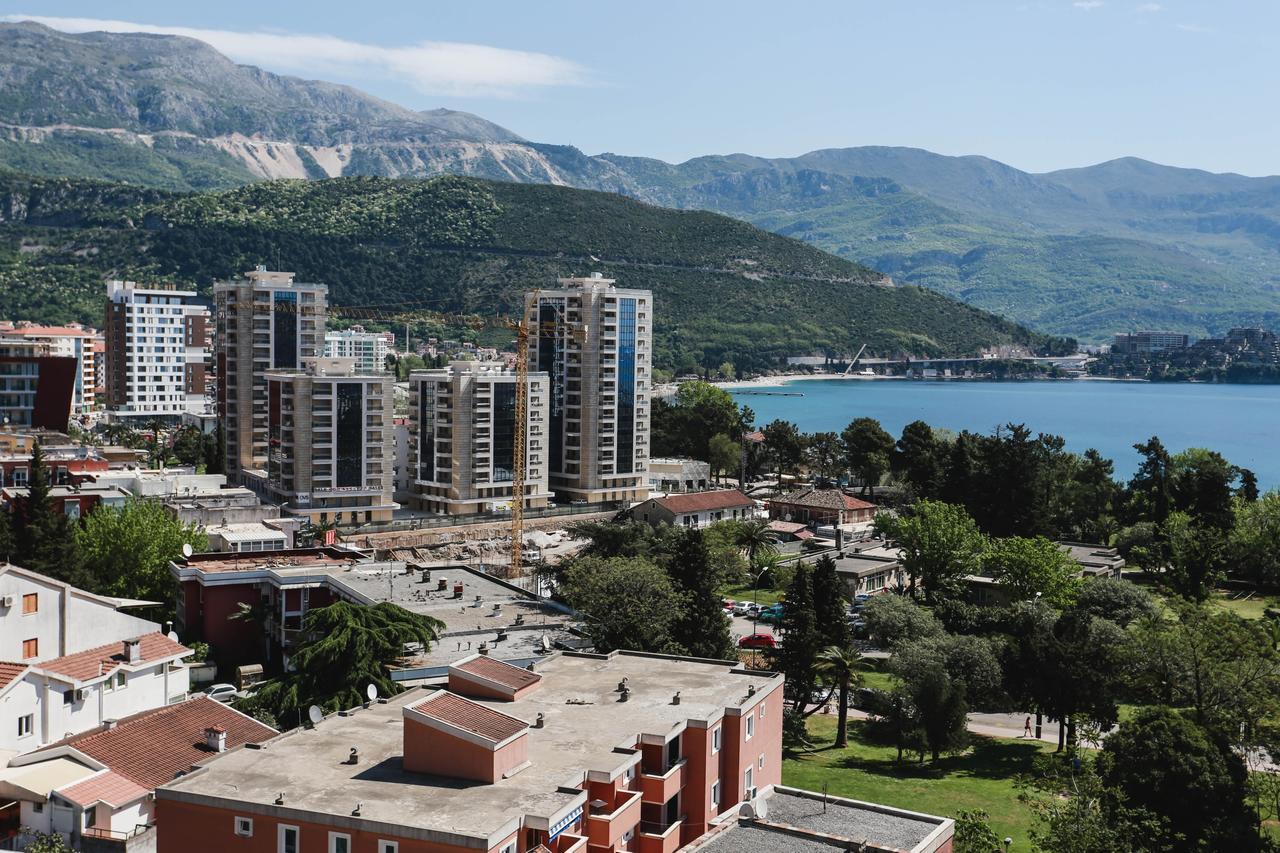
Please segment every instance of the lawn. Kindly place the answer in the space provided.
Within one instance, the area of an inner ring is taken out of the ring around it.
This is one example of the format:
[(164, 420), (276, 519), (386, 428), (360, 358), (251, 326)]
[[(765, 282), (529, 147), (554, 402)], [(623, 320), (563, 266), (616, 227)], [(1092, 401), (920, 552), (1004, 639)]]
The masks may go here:
[(1232, 612), (1245, 619), (1264, 619), (1264, 610), (1269, 606), (1275, 606), (1276, 602), (1272, 597), (1256, 593), (1247, 599), (1230, 597), (1238, 593), (1232, 592), (1216, 591), (1209, 599), (1210, 606)]
[[(1013, 851), (1030, 849), (1028, 832), (1034, 822), (1029, 808), (1019, 802), (1014, 780), (1019, 774), (1031, 773), (1033, 759), (1039, 752), (1052, 752), (1053, 744), (1019, 740), (975, 737), (973, 746), (963, 754), (943, 757), (936, 766), (927, 762), (922, 765), (909, 760), (895, 766), (896, 749), (862, 740), (862, 724), (850, 721), (850, 748), (840, 751), (828, 746), (808, 753), (790, 754), (783, 762), (783, 784), (821, 792), (825, 783), (830, 794), (950, 817), (965, 809), (983, 809), (991, 815), (990, 825), (999, 837), (1013, 837)], [(831, 744), (834, 740), (835, 718), (816, 715), (809, 720), (809, 730), (814, 743)]]
[(781, 599), (783, 591), (765, 588), (761, 588), (754, 591), (748, 583), (743, 585), (731, 585), (723, 587), (720, 591), (721, 598), (727, 598), (737, 601), (755, 601), (762, 605), (771, 605), (777, 603)]

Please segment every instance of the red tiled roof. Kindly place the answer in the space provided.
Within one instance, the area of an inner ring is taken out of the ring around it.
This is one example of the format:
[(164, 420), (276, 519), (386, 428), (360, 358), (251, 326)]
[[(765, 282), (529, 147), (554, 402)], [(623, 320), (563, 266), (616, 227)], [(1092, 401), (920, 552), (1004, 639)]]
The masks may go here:
[(93, 776), (57, 791), (59, 795), (87, 809), (101, 800), (116, 808), (135, 801), (147, 795), (149, 790), (110, 770), (100, 775)]
[(744, 440), (753, 442), (754, 443), (763, 443), (765, 440), (765, 436), (763, 432), (759, 430), (745, 434), (743, 437)]
[(442, 691), (413, 707), (414, 710), (424, 715), (472, 733), (495, 743), (499, 743), (527, 729), (527, 723), (451, 693)]
[(794, 534), (805, 529), (806, 524), (798, 522), (788, 522), (780, 520), (776, 520), (769, 522), (768, 527), (769, 530), (781, 533)]
[(456, 666), (456, 669), (502, 685), (513, 690), (519, 690), (541, 681), (541, 675), (514, 665), (485, 656), (480, 656)]
[(205, 729), (216, 725), (226, 730), (226, 748), (230, 749), (248, 743), (262, 742), (276, 736), (275, 730), (212, 699), (202, 697), (142, 713), (120, 720), (112, 730), (101, 727), (51, 744), (38, 752), (69, 746), (105, 765), (111, 770), (150, 791), (172, 780), (178, 772), (187, 770), (214, 755), (205, 744)]
[(18, 678), (22, 676), (30, 667), (26, 664), (6, 662), (0, 662), (0, 690), (6, 688)]
[(865, 509), (875, 509), (876, 505), (856, 498), (834, 488), (820, 489), (813, 487), (804, 487), (770, 500), (773, 504), (834, 509), (856, 510)]
[[(41, 669), (73, 678), (78, 681), (89, 681), (111, 672), (121, 665), (129, 664), (124, 652), (123, 640), (39, 663)], [(151, 663), (190, 652), (190, 650), (159, 632), (140, 636), (141, 663)]]
[(676, 514), (701, 512), (754, 506), (753, 500), (737, 489), (724, 489), (711, 491), (685, 494), (677, 494), (655, 499), (658, 504)]

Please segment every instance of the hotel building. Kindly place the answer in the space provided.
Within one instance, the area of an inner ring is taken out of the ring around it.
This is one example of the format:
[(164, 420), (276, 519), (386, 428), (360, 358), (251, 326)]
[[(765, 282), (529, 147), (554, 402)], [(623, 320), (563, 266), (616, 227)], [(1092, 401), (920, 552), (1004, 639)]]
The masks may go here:
[[(515, 402), (517, 383), (516, 371), (504, 368), (500, 363), (459, 361), (442, 370), (413, 372), (410, 379), (409, 463), (413, 506), (418, 509), (447, 514), (472, 514), (501, 508), (512, 501), (513, 460), (516, 436)], [(529, 373), (526, 426), (525, 508), (546, 507), (549, 497), (547, 474), (548, 453), (549, 383), (546, 373)]]
[(651, 292), (617, 288), (614, 281), (594, 274), (589, 278), (560, 279), (559, 289), (535, 291), (526, 295), (526, 321), (534, 327), (529, 344), (530, 369), (548, 374), (550, 381), (549, 444), (549, 476), (551, 489), (564, 500), (594, 503), (643, 500), (648, 494), (649, 426), (653, 312)]
[(368, 332), (359, 327), (350, 329), (326, 332), (324, 340), (324, 357), (353, 359), (361, 373), (378, 373), (386, 371), (386, 358), (394, 352), (394, 334), (387, 332)]

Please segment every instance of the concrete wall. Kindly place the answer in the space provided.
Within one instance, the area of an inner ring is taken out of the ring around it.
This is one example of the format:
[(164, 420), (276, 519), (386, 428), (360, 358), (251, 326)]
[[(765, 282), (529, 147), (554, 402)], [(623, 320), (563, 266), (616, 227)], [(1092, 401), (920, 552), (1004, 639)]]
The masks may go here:
[[(42, 582), (11, 572), (0, 575), (0, 600), (7, 595), (13, 595), (16, 601), (12, 607), (0, 609), (0, 659), (21, 662), (24, 639), (38, 639), (39, 654), (33, 661), (44, 661), (115, 641), (159, 630), (159, 624), (118, 611), (110, 604), (91, 597), (67, 593), (66, 588), (52, 582)], [(36, 613), (23, 614), (23, 594), (34, 593), (38, 595)]]

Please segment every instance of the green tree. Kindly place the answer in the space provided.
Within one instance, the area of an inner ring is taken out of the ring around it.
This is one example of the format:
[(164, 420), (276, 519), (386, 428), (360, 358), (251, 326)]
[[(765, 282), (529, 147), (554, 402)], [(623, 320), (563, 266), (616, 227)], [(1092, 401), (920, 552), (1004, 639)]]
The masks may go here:
[(23, 833), (31, 837), (23, 849), (29, 853), (71, 853), (71, 849), (61, 835), (56, 832), (46, 834), (38, 831), (25, 830)]
[(983, 809), (962, 809), (956, 812), (953, 842), (953, 853), (1000, 853), (1004, 849), (1002, 841), (990, 827), (990, 815)]
[(9, 510), (0, 508), (0, 561), (9, 562), (16, 559), (16, 542), (14, 533), (12, 516)]
[(764, 442), (774, 460), (777, 471), (777, 487), (781, 492), (784, 473), (794, 472), (803, 459), (805, 444), (804, 438), (793, 423), (777, 419), (763, 428)]
[(646, 559), (635, 557), (588, 557), (575, 560), (565, 575), (559, 591), (564, 598), (584, 619), (587, 634), (598, 651), (607, 652), (619, 649), (653, 652), (666, 652), (671, 644), (670, 629), (680, 605), (680, 599), (666, 572)]
[(893, 467), (910, 487), (914, 496), (923, 499), (937, 499), (941, 493), (945, 459), (945, 448), (936, 437), (932, 428), (925, 421), (917, 420), (906, 425), (896, 444), (896, 450), (892, 459)]
[(738, 471), (741, 459), (741, 446), (724, 433), (719, 433), (711, 438), (707, 451), (707, 460), (715, 478), (718, 482), (724, 474)]
[(862, 679), (860, 670), (862, 666), (861, 655), (848, 646), (831, 645), (819, 652), (815, 666), (815, 672), (821, 677), (836, 686), (839, 701), (835, 747), (841, 749), (848, 747), (847, 722), (850, 690), (860, 684)]
[(1200, 448), (1192, 448), (1175, 455), (1170, 459), (1172, 505), (1175, 509), (1187, 513), (1199, 526), (1227, 533), (1235, 520), (1232, 506), (1234, 494), (1233, 486), (1238, 470), (1216, 452)]
[(382, 696), (396, 695), (401, 689), (390, 677), (387, 666), (405, 656), (407, 648), (415, 644), (425, 650), (435, 642), (444, 625), (437, 620), (388, 602), (368, 606), (339, 601), (328, 606), (308, 611), (302, 621), (300, 639), (290, 660), (296, 670), (269, 682), (247, 703), (249, 710), (263, 708), (285, 725), (300, 724), (306, 708), (314, 704), (329, 712), (357, 706), (366, 700), (366, 685), (374, 684)]
[(1088, 754), (1075, 754), (1069, 762), (1056, 757), (1037, 760), (1037, 774), (1024, 784), (1025, 790), (1019, 798), (1031, 808), (1037, 823), (1030, 833), (1034, 850), (1044, 853), (1115, 853), (1122, 850), (1134, 853), (1154, 853), (1158, 848), (1150, 846), (1151, 841), (1163, 833), (1161, 821), (1145, 811), (1126, 807), (1122, 793), (1106, 786), (1098, 775), (1096, 761)]
[(826, 553), (815, 562), (812, 574), (812, 584), (814, 599), (814, 607), (818, 628), (826, 645), (844, 648), (852, 645), (852, 636), (847, 619), (847, 595), (845, 583), (838, 575), (835, 560)]
[(891, 649), (902, 643), (910, 642), (918, 639), (941, 636), (944, 632), (943, 626), (932, 613), (908, 597), (890, 594), (881, 594), (873, 597), (864, 607), (862, 613), (868, 635), (880, 648)]
[(1064, 608), (1072, 603), (1079, 591), (1081, 582), (1077, 576), (1078, 568), (1072, 559), (1054, 543), (1043, 537), (1029, 538), (1015, 536), (992, 540), (982, 559), (983, 570), (1002, 585), (1010, 589), (1015, 599), (1028, 600), (1038, 595), (1053, 607)]
[(964, 576), (978, 573), (987, 539), (962, 507), (951, 504), (924, 500), (913, 505), (908, 513), (896, 516), (881, 513), (876, 519), (876, 529), (896, 542), (901, 549), (903, 566), (908, 575), (910, 593), (915, 597), (918, 583), (924, 586), (926, 599), (931, 603), (956, 593)]
[(759, 558), (778, 554), (776, 534), (769, 528), (769, 522), (758, 519), (753, 519), (738, 523), (736, 542), (746, 555), (749, 569), (754, 572), (757, 568)]
[(1242, 762), (1229, 748), (1192, 721), (1166, 707), (1142, 709), (1106, 738), (1099, 770), (1103, 784), (1118, 790), (1129, 805), (1152, 813), (1163, 821), (1164, 836), (1148, 840), (1152, 850), (1248, 850), (1257, 848), (1256, 817), (1246, 805), (1246, 771)]
[(862, 494), (868, 495), (889, 469), (891, 457), (896, 446), (893, 437), (881, 427), (880, 422), (872, 418), (862, 417), (854, 420), (841, 432), (841, 440), (844, 447), (846, 467), (862, 482)]
[(685, 456), (700, 459), (708, 459), (711, 441), (714, 436), (723, 434), (736, 441), (741, 438), (746, 426), (745, 414), (726, 390), (702, 381), (681, 382), (674, 402), (655, 400), (651, 411), (654, 451), (655, 455)]
[(171, 452), (181, 465), (197, 466), (205, 461), (204, 444), (204, 435), (198, 427), (188, 426), (177, 430), (172, 438)]
[(208, 549), (208, 537), (200, 527), (174, 519), (158, 502), (132, 499), (119, 508), (100, 507), (86, 517), (74, 534), (86, 569), (96, 578), (99, 590), (107, 595), (161, 602), (168, 608), (173, 605), (175, 585), (168, 563), (181, 557), (183, 545), (190, 545), (196, 553)]
[(782, 619), (779, 627), (783, 647), (777, 652), (778, 670), (784, 674), (786, 681), (786, 697), (794, 713), (805, 714), (816, 685), (816, 665), (818, 653), (824, 646), (822, 633), (817, 623), (813, 596), (812, 571), (808, 564), (800, 563), (787, 590)]
[(1235, 520), (1228, 542), (1228, 551), (1234, 573), (1260, 586), (1275, 588), (1280, 585), (1280, 492), (1273, 491), (1252, 502), (1242, 499), (1237, 501), (1234, 508)]
[(902, 679), (904, 688), (916, 711), (918, 728), (934, 763), (938, 761), (942, 753), (958, 751), (968, 745), (967, 720), (968, 707), (963, 685), (951, 677), (940, 664), (932, 663), (921, 669), (913, 671)]
[(807, 449), (808, 462), (810, 467), (818, 476), (822, 483), (827, 483), (838, 473), (843, 454), (842, 446), (839, 437), (833, 432), (819, 432), (810, 437)]
[(85, 571), (73, 529), (74, 523), (65, 513), (54, 511), (51, 499), (51, 488), (47, 467), (44, 463), (41, 445), (37, 442), (33, 445), (27, 497), (19, 502), (14, 533), (15, 545), (15, 562), (31, 570), (91, 591), (95, 589), (94, 578)]
[(1257, 477), (1255, 473), (1251, 470), (1246, 468), (1237, 468), (1240, 483), (1236, 493), (1239, 498), (1245, 502), (1253, 502), (1258, 500), (1260, 495)]
[(726, 361), (721, 363), (717, 371), (717, 376), (722, 379), (727, 380), (734, 380), (736, 373), (734, 365), (731, 361)]
[[(736, 651), (730, 632), (730, 621), (726, 618), (718, 591), (723, 581), (714, 568), (704, 532), (698, 529), (680, 530), (677, 547), (666, 569), (678, 598), (676, 614), (670, 626), (671, 639), (684, 653), (696, 657), (714, 659), (736, 659)], [(640, 609), (646, 611), (653, 605), (640, 598)]]
[(1124, 629), (1145, 617), (1154, 616), (1158, 611), (1152, 595), (1144, 588), (1128, 580), (1106, 577), (1097, 577), (1083, 583), (1073, 605), (1076, 612), (1109, 621)]
[(1163, 523), (1170, 513), (1172, 505), (1172, 465), (1171, 456), (1157, 437), (1153, 436), (1148, 442), (1133, 445), (1144, 459), (1130, 482), (1129, 489), (1136, 519), (1150, 521), (1158, 525)]
[(1176, 511), (1167, 516), (1162, 532), (1166, 544), (1168, 559), (1165, 572), (1161, 577), (1162, 582), (1171, 592), (1188, 599), (1198, 601), (1205, 601), (1225, 572), (1226, 540), (1221, 529), (1211, 525), (1202, 525), (1186, 512)]

